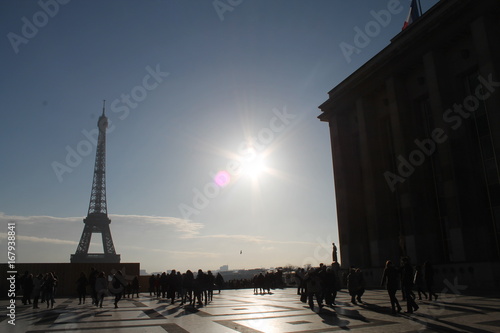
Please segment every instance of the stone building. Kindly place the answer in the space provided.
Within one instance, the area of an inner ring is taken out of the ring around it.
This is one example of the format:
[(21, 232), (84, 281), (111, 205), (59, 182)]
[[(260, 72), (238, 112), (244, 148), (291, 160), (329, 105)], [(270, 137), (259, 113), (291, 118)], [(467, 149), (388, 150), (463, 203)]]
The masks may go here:
[(496, 0), (450, 0), (439, 2), (407, 28), (394, 37), (389, 45), (328, 93), (329, 97), (320, 107), (322, 114), (317, 118), (329, 123), (333, 161), (342, 267), (382, 267), (388, 258), (398, 262), (401, 255), (408, 255), (414, 264), (429, 260), (439, 267), (454, 267), (475, 278), (480, 274), (498, 287), (500, 275), (500, 183), (499, 171), (500, 147), (500, 2)]

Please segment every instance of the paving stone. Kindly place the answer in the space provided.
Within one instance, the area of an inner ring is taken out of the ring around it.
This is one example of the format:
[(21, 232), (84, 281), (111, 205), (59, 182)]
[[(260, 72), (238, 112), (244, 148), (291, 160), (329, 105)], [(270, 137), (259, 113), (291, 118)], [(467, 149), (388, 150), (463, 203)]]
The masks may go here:
[[(356, 305), (351, 304), (349, 295), (341, 291), (337, 297), (336, 306), (310, 309), (308, 305), (301, 302), (295, 288), (274, 290), (269, 294), (254, 294), (252, 289), (230, 290), (223, 290), (221, 294), (215, 294), (212, 301), (206, 306), (196, 308), (181, 306), (179, 302), (172, 304), (167, 300), (151, 297), (146, 293), (132, 299), (127, 298), (120, 300), (118, 309), (114, 309), (113, 298), (109, 297), (103, 302), (103, 308), (98, 308), (89, 304), (78, 305), (78, 298), (58, 298), (54, 309), (45, 309), (41, 303), (40, 309), (34, 309), (19, 302), (16, 306), (16, 326), (8, 324), (9, 317), (3, 317), (0, 323), (0, 332), (166, 332), (173, 333), (196, 332), (210, 333), (237, 332), (245, 333), (274, 332), (317, 333), (321, 332), (350, 331), (375, 333), (380, 332), (500, 332), (500, 298), (447, 294), (441, 294), (438, 301), (417, 300), (420, 309), (412, 314), (391, 314), (388, 294), (383, 290), (368, 290), (363, 297), (363, 303)], [(9, 300), (1, 300), (0, 305), (5, 309)]]

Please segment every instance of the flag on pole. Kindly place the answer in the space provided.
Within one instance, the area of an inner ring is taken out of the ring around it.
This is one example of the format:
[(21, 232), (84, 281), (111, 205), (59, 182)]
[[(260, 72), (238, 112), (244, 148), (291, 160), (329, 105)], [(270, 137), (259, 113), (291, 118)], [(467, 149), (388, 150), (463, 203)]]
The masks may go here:
[(420, 14), (419, 9), (417, 5), (417, 0), (412, 0), (407, 18), (403, 25), (402, 30), (406, 29), (408, 26), (420, 17)]

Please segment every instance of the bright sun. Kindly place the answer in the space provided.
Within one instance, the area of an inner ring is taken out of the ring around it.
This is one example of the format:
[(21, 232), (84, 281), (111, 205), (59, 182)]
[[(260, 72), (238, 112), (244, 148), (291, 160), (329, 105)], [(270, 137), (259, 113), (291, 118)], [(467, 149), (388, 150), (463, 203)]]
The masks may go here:
[(256, 178), (265, 171), (266, 167), (262, 156), (256, 156), (250, 160), (246, 161), (243, 162), (242, 169), (242, 174), (245, 175), (249, 176), (253, 178)]

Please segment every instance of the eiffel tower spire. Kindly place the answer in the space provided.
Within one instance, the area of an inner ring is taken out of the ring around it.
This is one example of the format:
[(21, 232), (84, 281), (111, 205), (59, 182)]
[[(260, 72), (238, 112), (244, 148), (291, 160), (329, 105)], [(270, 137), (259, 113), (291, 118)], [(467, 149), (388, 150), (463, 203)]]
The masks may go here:
[[(83, 221), (85, 225), (79, 244), (75, 253), (71, 258), (71, 263), (96, 263), (100, 262), (113, 263), (120, 262), (120, 255), (116, 254), (109, 226), (111, 222), (107, 214), (106, 188), (105, 173), (106, 133), (106, 129), (108, 126), (108, 121), (105, 115), (105, 101), (103, 101), (103, 111), (101, 116), (99, 117), (97, 125), (99, 130), (93, 179), (91, 194), (87, 217)], [(103, 247), (104, 253), (88, 253), (92, 235), (94, 233), (100, 233), (102, 237)]]

